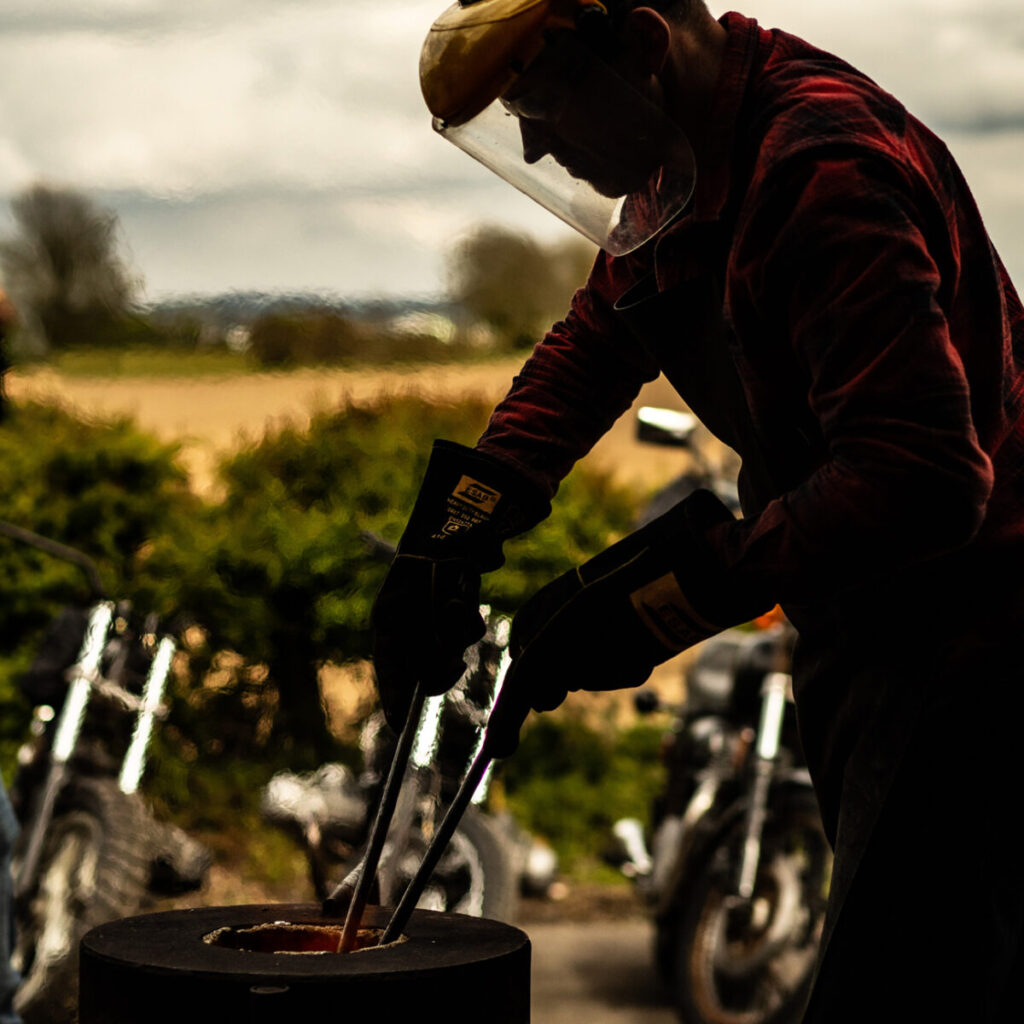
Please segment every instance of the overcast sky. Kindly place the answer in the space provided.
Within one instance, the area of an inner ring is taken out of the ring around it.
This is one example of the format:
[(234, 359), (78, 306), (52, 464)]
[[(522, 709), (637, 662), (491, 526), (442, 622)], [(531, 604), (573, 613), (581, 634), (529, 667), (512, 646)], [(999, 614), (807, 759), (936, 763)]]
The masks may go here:
[[(313, 290), (346, 296), (428, 294), (442, 290), (444, 255), (458, 235), (479, 219), (504, 220), (547, 238), (567, 229), (432, 133), (418, 88), (417, 61), (422, 38), (446, 0), (0, 0), (0, 234), (10, 230), (8, 199), (37, 180), (80, 188), (119, 214), (133, 265), (146, 281), (148, 298), (236, 289)], [(867, 71), (945, 138), (965, 169), (994, 238), (1019, 286), (1024, 288), (1024, 11), (1019, 0), (752, 0), (738, 7), (767, 26), (785, 28), (840, 54)], [(715, 2), (716, 15), (732, 6)]]

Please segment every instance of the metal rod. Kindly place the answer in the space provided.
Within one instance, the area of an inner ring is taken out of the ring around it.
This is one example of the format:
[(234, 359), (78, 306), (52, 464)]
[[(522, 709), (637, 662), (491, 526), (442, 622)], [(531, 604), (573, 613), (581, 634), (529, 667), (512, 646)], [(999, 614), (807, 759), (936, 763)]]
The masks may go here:
[(68, 774), (68, 762), (74, 753), (85, 717), (93, 685), (93, 679), (99, 676), (102, 658), (113, 614), (113, 604), (105, 601), (97, 604), (91, 610), (78, 660), (71, 670), (71, 680), (55, 730), (46, 781), (33, 816), (27, 846), (16, 881), (16, 895), (22, 899), (31, 892), (35, 885), (44, 843), (58, 798)]
[(380, 944), (394, 941), (405, 927), (441, 857), (452, 838), (470, 803), (482, 799), (483, 781), (487, 776), (494, 759), (488, 739), (489, 725), (504, 694), (504, 684), (511, 661), (506, 645), (496, 677), (494, 690), (487, 711), (487, 724), (482, 728), (469, 767), (457, 793), (432, 839), (417, 872), (404, 893), (381, 937)]
[(761, 854), (761, 846), (771, 784), (773, 780), (784, 718), (787, 690), (791, 685), (790, 675), (780, 672), (769, 672), (766, 677), (762, 689), (762, 706), (757, 738), (754, 781), (746, 819), (745, 836), (736, 885), (736, 894), (744, 900), (750, 900), (753, 896)]
[(119, 778), (119, 787), (126, 795), (137, 791), (145, 768), (146, 754), (151, 739), (155, 718), (160, 709), (176, 646), (175, 640), (165, 636), (160, 642), (145, 683), (140, 707), (132, 737), (126, 753)]
[[(502, 616), (495, 625), (495, 639), (502, 649), (495, 675), (495, 683), (491, 697), (486, 710), (488, 722), (500, 697), (508, 671), (511, 665), (510, 638), (511, 620)], [(493, 761), (482, 774), (481, 780), (470, 801), (475, 805), (482, 804), (488, 794), (490, 777)], [(481, 732), (471, 758), (471, 764), (485, 747), (487, 733), (485, 727)]]
[(426, 852), (418, 870), (402, 897), (380, 939), (381, 945), (394, 941), (399, 936), (406, 925), (424, 889), (461, 820), (492, 760), (489, 750), (485, 744), (471, 765), (454, 799), (448, 809)]
[[(359, 928), (397, 802), (410, 753), (422, 713), (425, 696), (419, 682), (414, 691), (405, 722), (390, 768), (388, 776), (360, 868), (358, 883), (349, 903), (341, 941), (340, 952), (349, 952), (354, 948)], [(332, 902), (344, 887), (344, 882), (332, 892), (323, 905), (323, 912), (328, 915), (332, 909)]]

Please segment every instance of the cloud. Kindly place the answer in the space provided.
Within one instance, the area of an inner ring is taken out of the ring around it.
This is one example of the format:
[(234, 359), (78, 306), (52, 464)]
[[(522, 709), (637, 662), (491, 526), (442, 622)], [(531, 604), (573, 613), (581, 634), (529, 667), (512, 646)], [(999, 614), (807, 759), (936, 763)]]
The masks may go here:
[[(329, 287), (420, 291), (438, 287), (446, 247), (473, 217), (498, 218), (550, 236), (565, 229), (434, 135), (417, 86), (418, 53), (427, 30), (446, 0), (92, 0), (5, 0), (0, 58), (0, 198), (40, 179), (79, 187), (110, 202), (121, 217), (140, 268), (154, 293), (234, 287), (265, 287), (276, 277), (285, 286)], [(847, 58), (893, 92), (940, 134), (955, 136), (983, 211), (995, 222), (1015, 225), (1001, 245), (1014, 252), (1024, 217), (1024, 189), (1016, 170), (1024, 164), (1024, 20), (1017, 0), (750, 0), (738, 6), (767, 26), (779, 25)], [(732, 5), (712, 1), (716, 14)], [(1024, 278), (1024, 252), (1015, 259)]]
[(963, 131), (986, 131), (1002, 125), (1024, 123), (1024, 17), (1018, 0), (862, 0), (855, 4), (834, 0), (750, 0), (740, 7), (766, 27), (781, 27), (847, 59), (900, 98), (911, 111), (936, 128), (955, 127)]
[[(0, 57), (5, 81), (18, 83), (17, 91), (0, 88), (0, 110), (9, 154), (0, 161), (0, 191), (11, 192), (33, 178), (59, 178), (87, 187), (114, 189), (135, 187), (158, 194), (199, 194), (272, 183), (313, 188), (366, 181), (423, 165), (423, 150), (434, 143), (418, 92), (416, 57), (434, 6), (422, 3), (293, 3), (217, 4), (218, 18), (189, 19), (186, 9), (172, 27), (162, 27), (170, 16), (171, 4), (106, 1), (113, 21), (84, 24), (80, 18), (62, 32), (28, 30), (31, 11), (25, 11), (21, 33), (0, 39)], [(48, 26), (54, 10), (35, 19)], [(135, 31), (140, 24), (157, 26), (150, 32)]]
[[(258, 17), (268, 12), (279, 12), (286, 6), (292, 10), (333, 7), (332, 0), (221, 0), (206, 4), (200, 0), (92, 0), (86, 5), (79, 0), (48, 0), (44, 5), (35, 0), (5, 0), (4, 29), (6, 34), (17, 33), (61, 35), (86, 30), (96, 30), (123, 35), (163, 33), (189, 34), (215, 27), (222, 29), (244, 24), (247, 18)], [(373, 0), (347, 0), (346, 8), (352, 12), (370, 6)]]
[(133, 264), (144, 270), (148, 298), (156, 300), (169, 294), (254, 289), (271, 292), (306, 291), (365, 297), (383, 294), (437, 295), (444, 291), (447, 255), (461, 236), (483, 221), (503, 221), (546, 241), (565, 237), (570, 231), (541, 208), (481, 168), (467, 179), (449, 179), (418, 190), (403, 189), (317, 192), (259, 189), (199, 197), (190, 201), (170, 203), (142, 193), (111, 193), (98, 198), (117, 211)]
[[(0, 62), (5, 70), (0, 99), (4, 143), (0, 153), (0, 192), (9, 193), (33, 178), (61, 178), (86, 187), (145, 190), (158, 195), (196, 195), (276, 183), (284, 187), (360, 187), (381, 177), (411, 180), (428, 168), (438, 152), (418, 90), (417, 53), (430, 22), (445, 4), (427, 0), (223, 0), (215, 4), (166, 0), (48, 0), (8, 0), (0, 46)], [(856, 6), (834, 0), (751, 0), (743, 8), (769, 25), (778, 23), (848, 57), (900, 97), (929, 123), (964, 130), (995, 130), (1024, 122), (1024, 23), (1015, 0), (864, 0)]]

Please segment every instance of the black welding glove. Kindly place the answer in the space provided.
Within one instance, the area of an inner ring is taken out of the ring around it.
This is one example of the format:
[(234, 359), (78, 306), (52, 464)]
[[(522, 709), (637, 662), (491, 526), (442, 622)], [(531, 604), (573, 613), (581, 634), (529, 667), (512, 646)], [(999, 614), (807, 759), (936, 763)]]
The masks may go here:
[(428, 695), (443, 693), (458, 681), (464, 670), (463, 652), (484, 635), (485, 625), (479, 611), (480, 577), (503, 564), (502, 542), (526, 530), (547, 516), (551, 506), (538, 486), (501, 460), (450, 441), (436, 441), (421, 488), (395, 557), (375, 601), (371, 617), (374, 662), (381, 703), (390, 727), (401, 731), (417, 681)]
[(506, 757), (516, 750), (520, 728), (530, 710), (550, 710), (562, 703), (568, 692), (582, 689), (596, 691), (641, 685), (656, 665), (721, 630), (752, 619), (775, 604), (762, 595), (734, 592), (704, 539), (710, 527), (734, 517), (710, 491), (697, 491), (666, 513), (582, 565), (551, 582), (530, 598), (513, 619), (511, 643), (513, 659), (488, 727), (487, 744), (493, 757)]

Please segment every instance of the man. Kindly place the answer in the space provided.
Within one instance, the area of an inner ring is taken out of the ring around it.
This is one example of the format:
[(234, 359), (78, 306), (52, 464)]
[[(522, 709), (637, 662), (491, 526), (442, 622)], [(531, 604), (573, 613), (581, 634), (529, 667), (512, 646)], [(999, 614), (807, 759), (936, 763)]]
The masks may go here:
[[(1022, 700), (1016, 644), (1024, 622), (1024, 313), (959, 170), (941, 142), (865, 76), (830, 54), (734, 13), (715, 21), (700, 1), (590, 4), (558, 0), (480, 0), (439, 18), (424, 50), (423, 87), (438, 130), (535, 196), (523, 166), (508, 172), (472, 127), (493, 98), (519, 130), (522, 166), (538, 158), (532, 140), (545, 137), (546, 157), (613, 203), (608, 218), (576, 219), (574, 200), (543, 199), (557, 214), (607, 243), (567, 316), (539, 343), (473, 451), (440, 442), (375, 611), (378, 680), (389, 718), (399, 724), (413, 684), (440, 692), (457, 677), (463, 646), (480, 630), (472, 615), (480, 574), (501, 565), (501, 541), (542, 519), (559, 480), (631, 403), (641, 385), (662, 371), (710, 430), (741, 454), (743, 519), (736, 521), (708, 494), (699, 494), (533, 597), (514, 620), (515, 658), (492, 729), (495, 754), (511, 751), (526, 711), (555, 707), (570, 689), (635, 685), (674, 652), (780, 603), (800, 633), (793, 678), (802, 737), (836, 859), (821, 961), (805, 1021), (1002, 1021), (1018, 1015), (1012, 989), (1024, 973), (1024, 888), (1012, 840), (1022, 772), (1016, 750)], [(416, 659), (390, 642), (415, 613), (425, 621)], [(643, 138), (628, 145), (630, 118)]]

